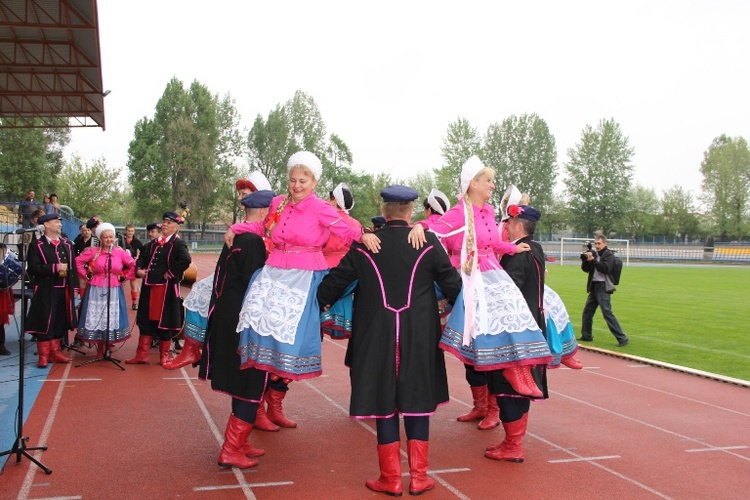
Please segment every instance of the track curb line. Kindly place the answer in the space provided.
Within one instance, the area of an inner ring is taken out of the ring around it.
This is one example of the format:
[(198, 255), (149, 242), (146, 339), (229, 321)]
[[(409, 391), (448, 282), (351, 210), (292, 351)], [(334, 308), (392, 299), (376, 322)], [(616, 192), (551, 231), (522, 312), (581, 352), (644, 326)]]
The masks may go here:
[(585, 346), (578, 344), (579, 349), (598, 353), (614, 357), (636, 361), (658, 367), (697, 376), (747, 388), (750, 388), (750, 381), (729, 377), (673, 364), (633, 355), (623, 353), (595, 347)]

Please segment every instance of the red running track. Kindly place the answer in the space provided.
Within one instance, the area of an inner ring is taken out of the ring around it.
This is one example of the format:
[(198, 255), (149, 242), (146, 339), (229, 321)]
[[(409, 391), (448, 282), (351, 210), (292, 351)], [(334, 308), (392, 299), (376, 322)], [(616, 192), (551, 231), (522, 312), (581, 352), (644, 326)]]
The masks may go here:
[[(287, 416), (297, 421), (300, 427), (273, 433), (253, 431), (250, 442), (267, 451), (256, 468), (241, 471), (218, 468), (216, 462), (230, 408), (230, 397), (212, 392), (208, 384), (195, 379), (197, 370), (190, 367), (170, 373), (159, 366), (157, 351), (152, 349), (150, 365), (127, 366), (125, 372), (104, 361), (76, 368), (71, 365), (53, 365), (23, 430), (31, 446), (46, 445), (50, 448), (37, 456), (54, 473), (47, 475), (25, 458), (10, 457), (0, 478), (0, 498), (261, 498), (365, 498), (382, 496), (365, 488), (364, 481), (378, 473), (374, 424), (348, 418), (349, 381), (343, 361), (345, 342), (323, 341), (324, 376), (292, 384), (284, 405)], [(749, 389), (586, 350), (578, 355), (586, 367), (581, 372), (563, 368), (550, 372), (551, 399), (532, 405), (525, 447), (527, 460), (521, 464), (491, 461), (482, 457), (485, 446), (502, 441), (502, 430), (478, 431), (475, 423), (459, 423), (454, 419), (472, 403), (461, 362), (446, 355), (452, 399), (431, 419), (430, 470), (438, 485), (424, 498), (728, 498), (746, 498), (750, 487), (750, 393)], [(211, 272), (216, 256), (196, 255), (200, 278)], [(114, 356), (125, 359), (135, 353), (135, 336)], [(404, 491), (408, 489), (408, 466), (403, 453)], [(76, 355), (75, 363), (91, 357)]]

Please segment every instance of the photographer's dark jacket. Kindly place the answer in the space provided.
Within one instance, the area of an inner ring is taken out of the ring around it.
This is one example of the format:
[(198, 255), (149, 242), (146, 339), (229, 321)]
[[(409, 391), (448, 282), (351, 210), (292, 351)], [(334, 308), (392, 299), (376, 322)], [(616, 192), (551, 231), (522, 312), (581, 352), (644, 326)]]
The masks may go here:
[(587, 292), (591, 292), (591, 286), (595, 271), (597, 270), (605, 276), (610, 278), (609, 284), (605, 282), (607, 292), (611, 292), (615, 290), (614, 286), (611, 282), (611, 277), (615, 263), (615, 257), (613, 252), (607, 247), (605, 247), (598, 253), (599, 259), (596, 259), (597, 252), (593, 251), (595, 259), (591, 261), (585, 260), (582, 261), (581, 267), (583, 271), (588, 273), (587, 286)]

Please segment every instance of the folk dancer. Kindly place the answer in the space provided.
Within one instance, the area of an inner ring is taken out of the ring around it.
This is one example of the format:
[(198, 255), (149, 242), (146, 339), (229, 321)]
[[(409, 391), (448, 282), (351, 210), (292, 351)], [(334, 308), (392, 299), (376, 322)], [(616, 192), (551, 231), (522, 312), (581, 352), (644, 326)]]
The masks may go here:
[(75, 303), (75, 295), (79, 290), (79, 283), (74, 252), (70, 241), (61, 237), (62, 225), (59, 213), (41, 215), (37, 221), (44, 226), (44, 233), (39, 239), (33, 239), (28, 251), (28, 272), (34, 279), (34, 290), (25, 323), (26, 333), (34, 335), (37, 342), (39, 367), (47, 367), (48, 361), (63, 363), (70, 362), (71, 358), (63, 355), (60, 350), (61, 339), (67, 340), (68, 331), (74, 329), (78, 324)]
[(128, 364), (146, 364), (150, 361), (148, 354), (153, 337), (157, 337), (159, 341), (160, 364), (164, 365), (169, 359), (172, 334), (182, 328), (184, 318), (180, 298), (180, 284), (184, 272), (192, 262), (187, 245), (183, 239), (177, 237), (177, 232), (184, 219), (172, 211), (164, 213), (161, 228), (161, 237), (148, 243), (145, 250), (138, 258), (136, 275), (144, 279), (136, 319), (140, 332), (138, 345), (135, 357), (124, 361)]
[(429, 416), (434, 414), (438, 405), (448, 402), (449, 397), (444, 355), (439, 347), (440, 329), (435, 282), (450, 301), (456, 300), (461, 288), (461, 280), (437, 238), (432, 234), (427, 234), (427, 244), (417, 251), (406, 241), (417, 192), (405, 186), (390, 186), (382, 190), (382, 212), (388, 222), (378, 232), (381, 242), (379, 253), (372, 253), (360, 244), (354, 244), (339, 265), (331, 270), (318, 288), (318, 302), (324, 306), (333, 302), (354, 282), (358, 282), (353, 319), (353, 332), (347, 348), (346, 363), (350, 368), (351, 392), (350, 415), (357, 419), (376, 418), (380, 477), (365, 482), (369, 489), (395, 496), (402, 495), (399, 414), (403, 415), (406, 432), (410, 477), (409, 493), (416, 496), (434, 488), (434, 480), (428, 476)]

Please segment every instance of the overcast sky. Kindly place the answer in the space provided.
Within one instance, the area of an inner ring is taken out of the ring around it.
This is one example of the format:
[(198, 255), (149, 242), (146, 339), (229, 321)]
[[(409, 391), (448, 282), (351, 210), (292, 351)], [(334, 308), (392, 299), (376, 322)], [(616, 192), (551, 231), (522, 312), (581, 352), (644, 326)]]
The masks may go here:
[(111, 167), (124, 167), (135, 124), (142, 116), (153, 117), (155, 105), (173, 75), (188, 85), (196, 79), (216, 94), (231, 94), (248, 130), (257, 114), (264, 115), (300, 89), (316, 100), (329, 134), (336, 133), (351, 147), (356, 170), (388, 171), (401, 178), (442, 165), (440, 149), (448, 124), (462, 116), (484, 133), (488, 126), (513, 114), (536, 113), (545, 120), (556, 139), (560, 170), (587, 124), (596, 125), (601, 118), (615, 118), (635, 149), (635, 181), (658, 192), (677, 184), (698, 194), (701, 180), (700, 161), (714, 138), (723, 133), (750, 139), (750, 28), (750, 2), (744, 0), (668, 1), (429, 1), (256, 1), (131, 0), (98, 2), (104, 89), (112, 90), (105, 100), (106, 129), (74, 129), (67, 155), (78, 154), (88, 161), (103, 156)]

